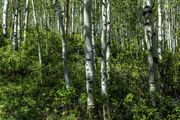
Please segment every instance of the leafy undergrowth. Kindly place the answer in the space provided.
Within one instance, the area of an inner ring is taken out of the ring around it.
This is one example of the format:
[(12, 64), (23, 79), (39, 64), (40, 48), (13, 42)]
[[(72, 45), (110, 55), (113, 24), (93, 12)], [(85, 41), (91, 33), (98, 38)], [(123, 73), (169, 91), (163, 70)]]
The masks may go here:
[[(55, 32), (50, 32), (48, 38), (48, 49), (46, 49), (46, 34), (41, 30), (42, 65), (40, 65), (38, 61), (37, 44), (37, 35), (34, 31), (34, 29), (30, 29), (27, 41), (27, 45), (22, 45), (18, 52), (13, 51), (11, 44), (8, 39), (4, 39), (4, 41), (1, 45), (0, 52), (0, 119), (18, 120), (23, 119), (23, 120), (48, 119), (48, 120), (69, 119), (73, 120), (78, 119), (82, 120), (87, 119), (86, 97), (87, 98), (86, 92), (85, 69), (83, 42), (78, 34), (75, 34), (74, 37), (69, 37), (68, 50), (69, 68), (69, 72), (71, 80), (71, 87), (68, 91), (65, 88), (63, 77), (61, 58), (61, 37)], [(150, 103), (148, 89), (148, 76), (147, 53), (139, 50), (135, 43), (131, 43), (128, 48), (119, 48), (113, 46), (110, 64), (110, 68), (111, 70), (109, 74), (110, 79), (108, 82), (109, 101), (111, 118), (113, 120), (128, 120), (132, 119), (143, 120), (157, 120), (166, 119), (173, 120), (180, 119), (180, 84), (179, 86), (180, 78), (180, 55), (174, 55), (165, 51), (163, 54), (163, 59), (159, 65), (159, 73), (161, 76), (161, 92), (157, 98), (158, 105), (154, 108)], [(102, 119), (102, 109), (103, 97), (101, 96), (100, 73), (100, 56), (97, 55), (95, 67), (95, 85), (94, 83), (95, 103), (96, 108), (94, 119), (98, 120)]]

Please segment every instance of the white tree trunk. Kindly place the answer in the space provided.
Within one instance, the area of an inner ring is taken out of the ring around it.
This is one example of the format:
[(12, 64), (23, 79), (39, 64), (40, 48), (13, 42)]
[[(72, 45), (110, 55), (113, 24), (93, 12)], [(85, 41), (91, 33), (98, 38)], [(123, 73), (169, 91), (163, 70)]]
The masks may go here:
[[(17, 50), (16, 51), (18, 50), (18, 46), (17, 35), (17, 29), (18, 15), (18, 8), (16, 5), (14, 16), (14, 21), (13, 26), (14, 24), (13, 31), (13, 41), (12, 39), (13, 50)], [(17, 2), (16, 0), (15, 2)]]
[(33, 13), (34, 25), (37, 25), (36, 17), (36, 13), (34, 5), (34, 0), (32, 0), (32, 5)]
[(171, 15), (171, 23), (172, 29), (171, 28), (172, 40), (171, 42), (173, 43), (171, 43), (172, 47), (172, 53), (175, 54), (176, 48), (176, 43), (175, 45), (176, 41), (176, 21), (175, 23), (176, 19), (176, 12), (175, 8), (172, 8)]
[(21, 10), (18, 10), (18, 14), (17, 27), (17, 34), (18, 46), (20, 49), (21, 36)]
[(36, 29), (38, 36), (38, 51), (39, 63), (41, 66), (42, 62), (41, 49), (41, 43), (39, 29), (40, 19), (40, 15), (38, 18), (38, 23), (37, 21), (35, 8), (34, 4), (34, 0), (32, 0), (32, 4), (33, 12), (34, 23), (36, 27)]
[(24, 45), (26, 42), (27, 30), (28, 26), (28, 22), (29, 8), (29, 0), (26, 0), (25, 12), (24, 25)]
[(171, 10), (170, 8), (168, 15), (169, 13), (168, 17), (169, 15), (168, 22), (168, 32), (169, 36), (168, 43), (168, 47), (170, 51), (171, 53), (172, 51), (172, 36), (171, 32), (172, 30), (171, 21), (172, 23), (171, 16), (172, 18), (171, 14)]
[(94, 66), (93, 55), (92, 38), (92, 21), (91, 17), (92, 7), (92, 0), (84, 0), (84, 34), (85, 46), (84, 51), (85, 49), (85, 59), (86, 75), (86, 88), (88, 96), (87, 101), (87, 106), (89, 110), (94, 108), (93, 91), (94, 74)]
[(93, 7), (94, 5), (92, 16), (92, 43), (94, 56), (93, 57), (94, 62), (95, 60), (95, 54), (96, 56), (95, 49), (95, 19), (96, 5), (96, 0), (94, 0), (94, 1), (93, 5), (94, 3)]
[[(43, 10), (44, 14), (43, 16), (45, 29), (46, 33), (46, 41), (45, 39), (46, 45), (46, 51), (48, 54), (48, 42), (49, 32), (48, 19), (47, 15), (48, 11), (46, 11), (45, 7), (48, 8), (46, 7), (48, 6), (43, 6)], [(47, 4), (47, 1), (44, 2)]]
[(156, 84), (157, 86), (158, 78), (158, 48), (157, 44), (158, 46), (158, 42), (155, 38), (154, 40), (153, 33), (153, 3), (154, 5), (153, 0), (145, 0), (144, 3), (143, 8), (144, 6), (144, 10), (143, 14), (144, 12), (145, 24), (145, 40), (147, 45), (148, 53), (149, 72), (149, 89), (151, 97), (152, 103), (154, 106), (155, 104), (155, 98), (154, 96), (157, 91), (158, 90)]
[(83, 10), (84, 6), (83, 3), (80, 7), (80, 24), (81, 32), (80, 30), (81, 35), (81, 39), (83, 39), (83, 26), (84, 22), (83, 24), (84, 20), (83, 22), (84, 17)]
[(106, 54), (107, 68), (107, 72), (108, 70), (107, 76), (109, 77), (110, 68), (109, 64), (110, 56), (110, 41), (111, 43), (110, 38), (110, 0), (107, 0), (107, 49)]
[[(61, 31), (62, 37), (62, 55), (63, 65), (63, 69), (64, 79), (66, 83), (66, 88), (69, 89), (70, 85), (69, 74), (68, 67), (67, 63), (68, 65), (67, 52), (67, 42), (66, 37), (64, 24), (63, 20), (64, 20), (63, 10), (61, 12), (58, 5), (58, 1), (56, 0), (54, 0), (53, 3), (54, 7), (57, 17), (58, 18), (60, 22), (59, 23), (60, 27), (59, 27)], [(63, 7), (61, 8), (63, 9)]]
[(158, 36), (159, 48), (158, 52), (159, 56), (159, 59), (162, 59), (161, 50), (162, 52), (162, 39), (163, 41), (162, 36), (163, 38), (162, 29), (162, 9), (161, 4), (162, 6), (162, 1), (160, 0), (158, 0)]
[[(38, 21), (36, 25), (36, 29), (38, 36), (38, 52), (39, 60), (39, 64), (42, 65), (42, 61), (41, 50), (41, 42), (40, 37), (39, 26), (40, 22), (40, 18), (39, 16)], [(42, 80), (42, 79), (41, 78), (41, 80)]]
[(71, 16), (72, 14), (71, 18), (72, 16), (71, 27), (71, 34), (75, 33), (74, 32), (74, 12), (75, 14), (74, 7), (74, 1), (72, 0), (72, 9), (71, 13), (72, 11)]
[(7, 33), (8, 35), (7, 30), (7, 21), (8, 7), (8, 0), (4, 0), (3, 3), (3, 16), (2, 20), (3, 18), (2, 22), (3, 21), (2, 25), (3, 31), (3, 36), (7, 37)]
[(110, 42), (106, 40), (109, 40), (109, 34), (108, 32), (110, 31), (106, 31), (109, 29), (107, 29), (108, 25), (108, 20), (109, 18), (107, 16), (109, 11), (107, 10), (109, 9), (108, 2), (110, 1), (104, 0), (102, 2), (102, 24), (103, 28), (102, 28), (101, 45), (101, 52), (102, 56), (101, 61), (101, 91), (104, 98), (103, 105), (103, 116), (104, 120), (108, 120), (109, 118), (109, 109), (108, 104), (107, 87), (107, 43)]
[(169, 48), (167, 49), (171, 51), (171, 29), (170, 16), (171, 18), (170, 14), (170, 10), (169, 6), (170, 8), (169, 4), (169, 0), (165, 0), (164, 6), (165, 16), (165, 27), (164, 32), (165, 36), (166, 46), (165, 47)]
[(101, 51), (102, 49), (101, 54), (102, 54), (101, 65), (101, 90), (103, 95), (107, 95), (106, 87), (107, 85), (106, 83), (107, 79), (106, 60), (107, 42), (106, 44), (107, 40), (107, 35), (106, 37), (107, 33), (107, 16), (106, 9), (107, 1), (105, 0), (103, 0), (102, 7), (102, 24), (103, 28), (102, 29), (101, 44)]

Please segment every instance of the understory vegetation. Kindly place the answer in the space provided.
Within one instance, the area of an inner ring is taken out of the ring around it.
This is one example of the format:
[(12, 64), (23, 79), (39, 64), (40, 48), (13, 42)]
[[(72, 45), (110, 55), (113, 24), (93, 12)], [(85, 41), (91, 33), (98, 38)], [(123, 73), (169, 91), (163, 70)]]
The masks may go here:
[[(11, 40), (5, 38), (0, 34), (1, 41), (0, 44), (0, 119), (5, 120), (41, 120), (45, 119), (50, 120), (76, 120), (74, 119), (84, 120), (88, 119), (87, 110), (87, 99), (85, 75), (84, 43), (79, 34), (75, 34), (68, 37), (68, 61), (69, 73), (71, 81), (71, 87), (67, 90), (64, 84), (61, 57), (61, 36), (56, 32), (50, 31), (48, 35), (48, 49), (46, 49), (46, 35), (45, 31), (40, 31), (40, 35), (42, 52), (42, 64), (40, 65), (38, 60), (37, 43), (37, 34), (33, 28), (28, 30), (27, 41), (26, 45), (22, 44), (18, 52), (12, 50)], [(180, 54), (173, 54), (165, 50), (163, 53), (163, 59), (159, 62), (160, 86), (161, 90), (158, 94), (156, 107), (152, 106), (149, 97), (148, 73), (147, 52), (139, 48), (137, 43), (138, 39), (136, 39), (125, 47), (117, 46), (117, 41), (112, 42), (111, 46), (112, 50), (111, 51), (110, 68), (108, 86), (108, 94), (111, 120), (129, 120), (133, 119), (138, 120), (176, 120), (180, 119)], [(95, 103), (94, 119), (98, 120), (102, 119), (102, 108), (103, 98), (101, 94), (100, 65), (100, 52), (96, 47), (95, 72), (94, 97)], [(97, 46), (100, 44), (97, 39)]]

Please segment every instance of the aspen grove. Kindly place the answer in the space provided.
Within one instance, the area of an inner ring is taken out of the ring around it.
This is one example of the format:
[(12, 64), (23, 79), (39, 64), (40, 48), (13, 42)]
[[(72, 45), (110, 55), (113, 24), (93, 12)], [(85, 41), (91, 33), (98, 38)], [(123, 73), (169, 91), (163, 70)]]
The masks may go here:
[(180, 118), (180, 17), (180, 0), (1, 0), (0, 9), (0, 113), (0, 120), (179, 120)]

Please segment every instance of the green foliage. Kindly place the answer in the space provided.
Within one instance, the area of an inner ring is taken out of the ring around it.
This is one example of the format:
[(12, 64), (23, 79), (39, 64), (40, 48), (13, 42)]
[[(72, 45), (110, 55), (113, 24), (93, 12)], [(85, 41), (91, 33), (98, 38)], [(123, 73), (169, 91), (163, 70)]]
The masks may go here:
[[(88, 119), (87, 111), (87, 100), (85, 74), (84, 47), (84, 42), (79, 34), (75, 34), (67, 37), (68, 41), (68, 64), (71, 83), (70, 89), (66, 90), (63, 75), (61, 57), (61, 36), (55, 31), (48, 31), (48, 35), (45, 31), (40, 30), (41, 47), (42, 57), (42, 65), (40, 65), (38, 61), (37, 42), (37, 34), (35, 28), (28, 28), (27, 41), (26, 45), (21, 44), (20, 51), (13, 51), (10, 40), (5, 38), (0, 33), (0, 38), (4, 41), (0, 43), (0, 119), (15, 120), (23, 119), (27, 120), (42, 119), (53, 120), (64, 119), (64, 120), (68, 119), (72, 120), (77, 119)], [(121, 41), (116, 40), (112, 40), (109, 78), (108, 85), (108, 94), (111, 118), (113, 120), (129, 120), (133, 119), (138, 120), (159, 120), (163, 119), (176, 120), (180, 119), (180, 103), (179, 99), (180, 91), (180, 60), (180, 55), (167, 52), (169, 51), (164, 51), (163, 55), (163, 59), (159, 64), (159, 69), (161, 90), (157, 98), (157, 106), (153, 107), (150, 103), (148, 89), (148, 73), (147, 52), (142, 50), (139, 46), (139, 41), (140, 37), (131, 37), (122, 36), (123, 40), (126, 40), (124, 46), (121, 45)], [(97, 49), (100, 45), (100, 40), (96, 40), (96, 47), (95, 74), (94, 94), (95, 104), (94, 119), (101, 120), (102, 118), (102, 103), (104, 102), (104, 98), (101, 94), (100, 67), (101, 56), (97, 54), (102, 53)], [(48, 44), (48, 49), (46, 49), (46, 41)], [(126, 19), (130, 21), (131, 17)], [(130, 30), (134, 31), (133, 28)]]

